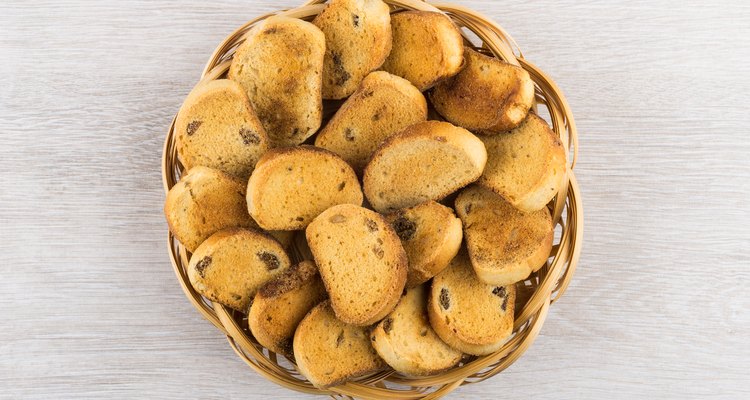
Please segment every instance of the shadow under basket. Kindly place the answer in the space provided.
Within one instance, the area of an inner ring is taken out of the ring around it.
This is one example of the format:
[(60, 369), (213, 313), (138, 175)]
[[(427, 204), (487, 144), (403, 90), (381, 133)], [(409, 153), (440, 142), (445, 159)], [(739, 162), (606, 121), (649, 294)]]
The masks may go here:
[[(583, 226), (583, 215), (578, 185), (573, 172), (577, 156), (577, 135), (575, 123), (566, 100), (556, 84), (543, 72), (525, 59), (513, 39), (498, 24), (467, 8), (447, 3), (428, 3), (418, 0), (395, 1), (384, 0), (391, 8), (392, 13), (404, 10), (417, 10), (441, 12), (449, 16), (461, 30), (466, 45), (521, 67), (528, 71), (536, 86), (534, 111), (549, 121), (568, 152), (567, 178), (558, 194), (549, 205), (555, 225), (554, 243), (547, 263), (538, 271), (517, 285), (518, 292), (513, 335), (501, 349), (491, 355), (466, 357), (456, 367), (434, 376), (414, 378), (402, 375), (390, 369), (323, 390), (314, 387), (296, 369), (293, 361), (269, 351), (257, 343), (248, 329), (246, 317), (242, 314), (206, 300), (192, 288), (187, 275), (190, 254), (172, 235), (168, 233), (168, 250), (179, 282), (187, 297), (199, 312), (226, 336), (231, 347), (250, 367), (269, 380), (295, 391), (339, 397), (410, 399), (442, 397), (460, 386), (485, 380), (502, 371), (518, 359), (531, 345), (537, 336), (545, 320), (550, 306), (561, 297), (570, 282), (580, 255)], [(213, 53), (202, 74), (202, 81), (225, 77), (235, 50), (252, 26), (274, 14), (268, 14), (249, 21), (226, 38)], [(168, 191), (179, 179), (183, 169), (176, 152), (173, 120), (166, 137), (162, 163), (164, 190)], [(324, 0), (313, 0), (297, 8), (275, 13), (310, 21), (325, 8)], [(290, 246), (290, 255), (295, 262), (303, 259), (304, 245), (298, 239)]]

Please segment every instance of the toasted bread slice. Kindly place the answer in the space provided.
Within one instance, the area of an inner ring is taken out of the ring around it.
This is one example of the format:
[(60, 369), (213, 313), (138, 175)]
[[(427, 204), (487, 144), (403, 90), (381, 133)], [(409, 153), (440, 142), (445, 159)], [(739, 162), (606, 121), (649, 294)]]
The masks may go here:
[(546, 122), (530, 112), (526, 119), (517, 127), (509, 132), (491, 136), (480, 136), (488, 152), (487, 165), (478, 183), (499, 194), (520, 210), (530, 212), (542, 209), (559, 191), (566, 176), (566, 158), (565, 151), (559, 139), (549, 127)]
[(247, 202), (249, 213), (263, 229), (292, 230), (303, 229), (319, 214), (332, 206), (343, 203), (362, 205), (363, 195), (356, 174), (346, 162), (332, 152), (311, 146), (299, 146), (293, 148), (273, 149), (263, 156), (249, 180), (247, 191)]
[(400, 133), (386, 140), (373, 155), (364, 171), (363, 186), (366, 197), (374, 209), (383, 212), (414, 206), (425, 201), (440, 199), (478, 179), (484, 169), (487, 158), (487, 154), (481, 141), (468, 131), (445, 122), (427, 121), (410, 126)]
[(463, 65), (463, 39), (458, 29), (446, 15), (436, 12), (414, 11), (407, 11), (391, 15), (393, 43), (391, 52), (383, 65), (384, 70), (407, 79), (421, 91), (427, 90), (441, 80), (457, 74)]
[(269, 235), (253, 230), (237, 228), (230, 228), (215, 233), (200, 245), (191, 257), (188, 268), (188, 277), (194, 289), (203, 296), (238, 311), (247, 312), (251, 301), (260, 287), (272, 278), (289, 268), (290, 260), (281, 245)]
[(187, 97), (176, 118), (174, 130), (179, 157), (186, 169), (200, 165), (210, 167), (244, 179), (248, 178), (259, 158), (268, 148), (268, 139), (265, 131), (252, 108), (245, 92), (239, 84), (231, 80), (221, 79), (199, 84)]
[(395, 370), (404, 374), (414, 376), (422, 376), (431, 375), (448, 369), (456, 365), (461, 359), (463, 353), (450, 347), (440, 339), (429, 324), (427, 310), (427, 296), (429, 289), (425, 284), (408, 289), (394, 310), (374, 328), (371, 334), (372, 345), (380, 356)]
[(287, 271), (275, 277), (260, 288), (255, 296), (248, 313), (248, 325), (253, 335), (260, 344), (272, 351), (288, 356), (292, 355), (292, 340), (296, 329), (299, 323), (312, 308), (327, 297), (326, 292), (315, 265), (312, 261), (304, 261), (290, 267)]
[(298, 370), (315, 386), (319, 388), (325, 388), (343, 383), (351, 379), (381, 370), (385, 367), (385, 363), (378, 356), (371, 344), (368, 335), (367, 328), (347, 324), (336, 318), (329, 301), (324, 301), (312, 309), (300, 323), (294, 335), (293, 346), (294, 354)]
[(320, 126), (322, 117), (322, 99), (321, 95), (323, 60), (325, 51), (325, 39), (323, 33), (312, 24), (299, 19), (282, 16), (271, 16), (252, 28), (245, 40), (235, 52), (228, 74), (229, 78), (241, 84), (245, 90), (252, 105), (268, 135), (273, 147), (293, 146), (301, 143), (316, 132)]
[(488, 57), (466, 47), (464, 55), (465, 66), (458, 74), (436, 85), (430, 96), (432, 103), (437, 111), (449, 121), (477, 133), (492, 134), (509, 130), (517, 126), (526, 116), (534, 101), (534, 84), (529, 75), (524, 69), (493, 57)]
[(382, 0), (331, 0), (326, 7), (312, 22), (325, 34), (326, 48), (323, 70), (323, 84), (322, 91), (324, 99), (340, 99), (348, 96), (355, 90), (366, 75), (381, 66), (390, 52), (392, 43), (389, 8)]
[(528, 213), (521, 212), (495, 193), (479, 186), (470, 186), (461, 192), (455, 202), (457, 212), (463, 222), (467, 246), (472, 265), (479, 279), (486, 283), (500, 286), (509, 285), (525, 279), (533, 272), (538, 270), (549, 257), (554, 234), (554, 229), (550, 213), (547, 208)]
[(370, 156), (385, 139), (418, 122), (425, 121), (427, 116), (427, 105), (423, 94), (406, 80), (383, 71), (377, 71), (368, 75), (357, 90), (341, 107), (316, 138), (315, 145), (327, 149), (339, 155), (351, 165), (356, 171), (361, 172)]
[(488, 285), (479, 280), (472, 268), (468, 257), (465, 251), (461, 251), (452, 261), (449, 267), (439, 274), (433, 280), (428, 302), (428, 313), (431, 325), (440, 338), (453, 348), (472, 355), (485, 355), (498, 351), (510, 337), (513, 329), (516, 290), (514, 285), (504, 286)]
[(342, 204), (331, 208), (322, 213), (307, 227), (306, 238), (319, 270), (337, 317), (347, 323), (357, 325), (369, 325), (380, 320), (394, 308), (399, 299), (405, 285), (408, 261), (400, 240), (391, 226), (380, 214), (364, 208), (348, 204)]
[(191, 253), (205, 240), (214, 233), (224, 228), (237, 227), (253, 227), (255, 224), (248, 214), (245, 198), (246, 187), (241, 180), (220, 171), (206, 167), (200, 166), (190, 169), (169, 191), (166, 197), (164, 212), (171, 232)]
[(413, 287), (425, 282), (442, 271), (449, 263), (459, 250), (463, 237), (461, 220), (456, 217), (451, 209), (433, 201), (429, 201), (413, 207), (400, 210), (386, 216), (386, 220), (390, 222), (399, 237), (406, 252), (409, 264), (406, 286)]

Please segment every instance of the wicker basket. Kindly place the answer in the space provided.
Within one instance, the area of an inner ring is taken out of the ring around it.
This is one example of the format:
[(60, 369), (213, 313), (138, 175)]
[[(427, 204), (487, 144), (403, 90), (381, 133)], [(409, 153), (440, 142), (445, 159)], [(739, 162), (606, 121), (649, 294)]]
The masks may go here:
[[(411, 10), (440, 11), (448, 15), (460, 27), (468, 45), (522, 67), (529, 72), (536, 85), (536, 104), (534, 110), (544, 115), (537, 107), (541, 106), (546, 110), (555, 132), (560, 138), (566, 149), (572, 149), (567, 181), (551, 205), (556, 231), (555, 240), (548, 263), (526, 280), (517, 284), (518, 292), (513, 336), (498, 352), (480, 357), (466, 357), (457, 367), (436, 376), (413, 378), (388, 370), (325, 390), (314, 388), (296, 369), (293, 362), (260, 346), (248, 331), (246, 318), (242, 315), (203, 298), (190, 285), (186, 270), (190, 255), (172, 235), (168, 235), (168, 246), (171, 260), (179, 282), (187, 297), (202, 315), (226, 335), (230, 346), (253, 369), (268, 379), (287, 388), (306, 393), (331, 395), (337, 397), (416, 399), (421, 398), (438, 398), (463, 385), (484, 380), (507, 368), (527, 350), (539, 333), (551, 304), (561, 297), (573, 276), (581, 249), (583, 217), (578, 186), (573, 173), (577, 154), (576, 127), (568, 105), (560, 90), (550, 78), (535, 66), (524, 59), (513, 39), (498, 25), (480, 14), (460, 6), (444, 3), (428, 3), (418, 0), (385, 0), (394, 12), (406, 9)], [(271, 14), (250, 21), (227, 37), (210, 58), (202, 74), (203, 81), (225, 77), (235, 49), (243, 40), (248, 29)], [(174, 120), (168, 131), (163, 154), (163, 180), (166, 192), (179, 180), (183, 168), (177, 157), (173, 132)], [(310, 21), (324, 9), (324, 0), (313, 0), (300, 7), (278, 13)], [(293, 259), (302, 259), (301, 246), (293, 245), (290, 252)]]

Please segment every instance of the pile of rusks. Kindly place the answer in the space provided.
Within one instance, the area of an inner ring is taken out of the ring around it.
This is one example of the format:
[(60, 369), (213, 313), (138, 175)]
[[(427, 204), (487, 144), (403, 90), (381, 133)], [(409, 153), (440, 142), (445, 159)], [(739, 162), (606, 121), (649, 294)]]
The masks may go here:
[[(332, 0), (312, 22), (275, 15), (254, 26), (234, 54), (227, 78), (200, 83), (185, 100), (174, 125), (177, 154), (186, 172), (166, 197), (165, 213), (171, 231), (191, 254), (187, 273), (194, 289), (206, 298), (247, 315), (250, 332), (262, 346), (293, 359), (301, 373), (315, 386), (324, 388), (389, 367), (409, 377), (435, 374), (457, 365), (465, 355), (483, 355), (498, 351), (513, 333), (516, 285), (548, 260), (553, 238), (553, 222), (547, 205), (560, 189), (566, 172), (566, 151), (544, 120), (530, 112), (536, 91), (527, 71), (469, 48), (451, 19), (440, 13), (408, 11), (392, 14), (381, 0)], [(312, 258), (294, 265), (286, 251), (297, 235), (296, 246), (308, 246)], [(330, 107), (335, 113), (323, 116)]]

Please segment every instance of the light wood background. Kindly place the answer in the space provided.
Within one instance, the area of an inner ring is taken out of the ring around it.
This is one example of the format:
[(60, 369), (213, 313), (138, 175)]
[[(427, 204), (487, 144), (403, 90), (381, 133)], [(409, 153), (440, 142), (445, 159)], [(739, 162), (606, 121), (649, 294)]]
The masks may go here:
[[(555, 304), (537, 342), (515, 365), (493, 379), (457, 390), (455, 398), (571, 399), (690, 398), (750, 398), (750, 289), (750, 206), (750, 7), (747, 2), (546, 0), (468, 1), (461, 2), (494, 18), (516, 38), (528, 58), (550, 73), (566, 92), (580, 128), (581, 158), (576, 172), (582, 186), (586, 219), (584, 248), (578, 272), (563, 300)], [(228, 33), (250, 18), (297, 2), (287, 1), (14, 1), (0, 2), (0, 382), (0, 398), (290, 398), (298, 395), (265, 381), (236, 358), (223, 337), (197, 314), (183, 297), (170, 267), (165, 244), (160, 158), (166, 128), (214, 48)]]

